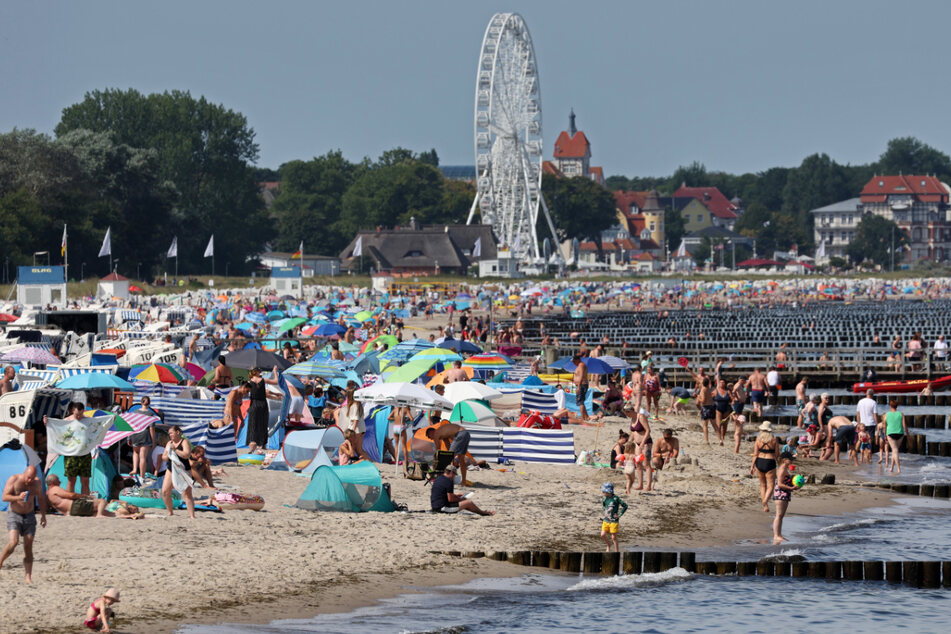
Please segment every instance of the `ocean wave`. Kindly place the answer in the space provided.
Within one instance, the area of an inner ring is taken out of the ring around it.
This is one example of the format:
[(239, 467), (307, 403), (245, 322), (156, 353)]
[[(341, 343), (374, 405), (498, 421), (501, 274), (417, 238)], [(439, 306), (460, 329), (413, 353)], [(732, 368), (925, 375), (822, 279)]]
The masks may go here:
[(840, 532), (856, 528), (880, 523), (889, 521), (883, 518), (864, 518), (862, 519), (852, 520), (833, 524), (829, 526), (818, 529), (818, 532), (822, 533), (835, 532)]
[(686, 581), (694, 578), (693, 574), (680, 567), (676, 567), (660, 573), (646, 573), (634, 575), (624, 575), (604, 578), (586, 579), (566, 589), (569, 591), (616, 590), (632, 588), (653, 587)]

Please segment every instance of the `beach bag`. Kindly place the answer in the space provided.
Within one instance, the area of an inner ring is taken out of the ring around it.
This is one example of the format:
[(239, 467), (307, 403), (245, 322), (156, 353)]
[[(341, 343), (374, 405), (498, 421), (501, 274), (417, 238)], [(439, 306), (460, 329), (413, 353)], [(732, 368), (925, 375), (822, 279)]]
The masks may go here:
[(405, 477), (408, 479), (417, 481), (426, 479), (428, 470), (428, 464), (420, 462), (415, 462), (409, 466)]

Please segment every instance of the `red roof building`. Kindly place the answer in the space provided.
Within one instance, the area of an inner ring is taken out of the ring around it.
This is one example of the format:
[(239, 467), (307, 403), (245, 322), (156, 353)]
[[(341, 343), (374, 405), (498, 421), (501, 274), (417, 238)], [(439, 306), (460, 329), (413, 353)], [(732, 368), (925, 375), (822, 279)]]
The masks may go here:
[(100, 279), (100, 281), (129, 281), (129, 278), (123, 276), (114, 272)]
[(913, 197), (916, 202), (926, 202), (949, 203), (949, 193), (935, 176), (899, 175), (897, 176), (875, 176), (865, 186), (861, 192), (860, 197), (862, 203), (882, 203), (887, 201), (889, 196), (906, 197)]
[(860, 206), (862, 214), (871, 213), (895, 222), (900, 228), (906, 231), (910, 242), (908, 251), (901, 252), (907, 256), (906, 263), (912, 263), (924, 260), (941, 262), (951, 259), (951, 223), (949, 219), (951, 194), (948, 187), (934, 176), (920, 175), (874, 176), (863, 188), (860, 195)]
[(722, 220), (730, 221), (734, 221), (738, 218), (737, 211), (738, 207), (730, 201), (715, 187), (690, 187), (682, 186), (673, 195), (674, 198), (688, 197), (697, 199), (705, 205), (710, 211), (713, 216)]
[(586, 176), (604, 186), (603, 170), (600, 166), (590, 167), (591, 145), (584, 133), (576, 129), (575, 120), (575, 115), (572, 109), (569, 118), (569, 129), (560, 133), (555, 142), (552, 165), (565, 177), (575, 177)]

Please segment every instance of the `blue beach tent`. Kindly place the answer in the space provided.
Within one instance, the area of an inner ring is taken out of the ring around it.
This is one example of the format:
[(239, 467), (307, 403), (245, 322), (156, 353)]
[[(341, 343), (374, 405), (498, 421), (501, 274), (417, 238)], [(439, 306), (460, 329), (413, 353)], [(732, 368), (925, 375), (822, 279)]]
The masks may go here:
[(383, 485), (379, 470), (369, 460), (342, 466), (320, 465), (314, 472), (309, 483), (296, 503), (295, 507), (315, 511), (364, 512), (370, 511), (393, 512), (393, 505)]

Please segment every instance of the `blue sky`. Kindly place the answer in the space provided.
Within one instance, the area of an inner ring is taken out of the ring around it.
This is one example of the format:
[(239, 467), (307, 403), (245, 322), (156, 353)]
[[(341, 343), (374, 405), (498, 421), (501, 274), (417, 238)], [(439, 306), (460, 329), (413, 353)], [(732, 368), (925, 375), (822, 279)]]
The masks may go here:
[(0, 132), (17, 127), (52, 132), (63, 109), (97, 87), (135, 88), (144, 92), (185, 89), (245, 114), (258, 136), (261, 166), (276, 167), (287, 160), (309, 158), (338, 148), (353, 161), (399, 145), (417, 150), (435, 147), (443, 164), (473, 164), (472, 113), (476, 64), (483, 31), (496, 10), (522, 13), (534, 39), (541, 81), (546, 158), (572, 106), (593, 147), (593, 163), (603, 165), (607, 175), (664, 175), (697, 159), (711, 169), (741, 172), (798, 164), (807, 154), (824, 151), (843, 164), (875, 161), (891, 137), (911, 135), (946, 152), (951, 151), (951, 126), (947, 125), (951, 86), (945, 74), (951, 2), (816, 1), (778, 2), (747, 1), (463, 2), (440, 1), (334, 2), (134, 2), (70, 1), (0, 3)]

